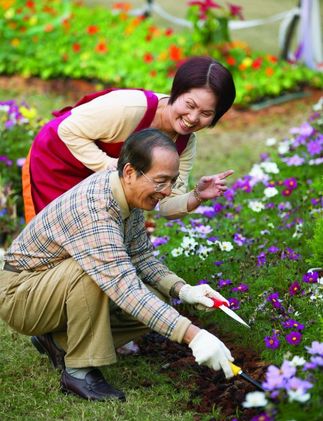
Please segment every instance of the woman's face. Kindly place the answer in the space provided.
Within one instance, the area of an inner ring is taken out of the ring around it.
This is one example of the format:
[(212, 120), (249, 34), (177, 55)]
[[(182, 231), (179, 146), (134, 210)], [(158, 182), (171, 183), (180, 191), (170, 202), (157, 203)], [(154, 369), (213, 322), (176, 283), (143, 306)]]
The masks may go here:
[(179, 96), (174, 103), (169, 106), (169, 121), (174, 131), (180, 134), (185, 135), (198, 131), (210, 125), (215, 115), (217, 99), (212, 91), (206, 88), (195, 88)]

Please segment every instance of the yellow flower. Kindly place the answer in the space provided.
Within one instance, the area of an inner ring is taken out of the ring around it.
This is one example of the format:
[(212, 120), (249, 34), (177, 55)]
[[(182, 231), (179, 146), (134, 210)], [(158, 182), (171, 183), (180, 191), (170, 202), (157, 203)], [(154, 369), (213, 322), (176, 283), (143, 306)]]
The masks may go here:
[(11, 8), (7, 10), (4, 14), (5, 19), (9, 20), (13, 18), (15, 14), (15, 13), (14, 9)]
[(249, 57), (247, 57), (243, 59), (242, 64), (243, 64), (245, 68), (250, 67), (252, 63), (252, 59)]
[(20, 40), (17, 38), (15, 38), (10, 41), (12, 42), (10, 42), (13, 47), (18, 47), (20, 43)]
[(29, 120), (30, 120), (34, 119), (37, 115), (37, 113), (36, 109), (32, 107), (33, 108), (28, 108), (24, 106), (21, 106), (19, 109), (19, 110), (23, 117)]

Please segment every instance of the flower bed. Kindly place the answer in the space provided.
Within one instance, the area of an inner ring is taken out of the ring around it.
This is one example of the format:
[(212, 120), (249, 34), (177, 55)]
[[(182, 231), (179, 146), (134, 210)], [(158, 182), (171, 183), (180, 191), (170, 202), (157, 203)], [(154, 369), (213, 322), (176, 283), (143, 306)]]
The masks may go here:
[(274, 56), (250, 51), (247, 45), (237, 42), (220, 42), (214, 40), (206, 45), (197, 39), (191, 31), (175, 34), (172, 29), (162, 29), (155, 26), (152, 20), (139, 17), (133, 17), (128, 14), (130, 5), (125, 3), (117, 3), (112, 11), (102, 8), (89, 9), (65, 0), (58, 0), (49, 4), (45, 1), (8, 0), (0, 3), (0, 31), (2, 42), (0, 53), (0, 73), (9, 75), (18, 74), (28, 77), (37, 76), (44, 79), (55, 78), (84, 78), (119, 87), (143, 87), (157, 91), (169, 92), (174, 71), (184, 58), (199, 54), (208, 54), (227, 65), (233, 73), (237, 88), (236, 105), (244, 106), (267, 97), (274, 97), (288, 91), (302, 90), (304, 86), (323, 87), (323, 73), (315, 72), (303, 66), (279, 60)]
[(232, 309), (251, 325), (250, 332), (224, 314), (201, 313), (197, 316), (207, 325), (215, 323), (241, 343), (257, 350), (265, 361), (272, 363), (267, 372), (263, 383), (266, 393), (246, 396), (244, 407), (259, 407), (259, 413), (252, 420), (291, 420), (303, 410), (307, 419), (318, 420), (321, 406), (319, 401), (323, 391), (322, 367), (323, 363), (322, 324), (323, 269), (309, 270), (322, 264), (323, 220), (322, 216), (323, 200), (322, 196), (323, 100), (316, 105), (316, 110), (307, 122), (298, 127), (291, 128), (289, 135), (281, 141), (272, 138), (267, 140), (269, 152), (263, 154), (259, 163), (254, 165), (246, 176), (236, 181), (223, 198), (207, 206), (200, 206), (195, 215), (182, 220), (166, 222), (156, 217), (156, 227), (152, 239), (155, 246), (155, 253), (171, 268), (191, 284), (208, 283), (228, 298)]

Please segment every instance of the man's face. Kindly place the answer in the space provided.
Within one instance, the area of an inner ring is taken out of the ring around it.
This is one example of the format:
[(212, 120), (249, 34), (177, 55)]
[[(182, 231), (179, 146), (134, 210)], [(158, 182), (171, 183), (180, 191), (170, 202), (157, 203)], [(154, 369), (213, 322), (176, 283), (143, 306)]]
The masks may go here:
[[(171, 195), (171, 184), (175, 182), (179, 174), (179, 157), (177, 152), (172, 151), (158, 147), (153, 150), (152, 159), (152, 164), (150, 170), (143, 175), (138, 176), (135, 171), (131, 176), (131, 182), (128, 186), (127, 200), (130, 208), (140, 208), (146, 210), (152, 210), (156, 207), (157, 203), (165, 197)], [(156, 191), (156, 186), (161, 183), (165, 183), (166, 184), (165, 188), (160, 191)]]

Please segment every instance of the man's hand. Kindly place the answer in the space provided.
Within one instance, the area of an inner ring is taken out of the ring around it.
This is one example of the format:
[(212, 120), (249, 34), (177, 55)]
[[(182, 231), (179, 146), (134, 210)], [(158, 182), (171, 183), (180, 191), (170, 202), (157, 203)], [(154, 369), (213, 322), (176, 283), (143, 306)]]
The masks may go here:
[(179, 296), (180, 300), (184, 302), (189, 304), (202, 305), (202, 309), (208, 308), (212, 308), (214, 304), (210, 297), (227, 302), (229, 304), (227, 300), (223, 296), (206, 284), (196, 286), (192, 286), (185, 284), (179, 291)]
[(217, 197), (222, 196), (227, 189), (226, 182), (226, 178), (235, 172), (232, 170), (227, 170), (227, 171), (217, 174), (209, 176), (203, 176), (199, 181), (196, 187), (196, 191), (201, 200), (213, 199)]
[(234, 361), (230, 351), (217, 337), (211, 334), (205, 330), (200, 330), (194, 337), (188, 345), (191, 349), (196, 361), (199, 365), (205, 365), (210, 368), (216, 370), (222, 369), (224, 373), (226, 378), (230, 378), (234, 375), (230, 367), (229, 361)]

